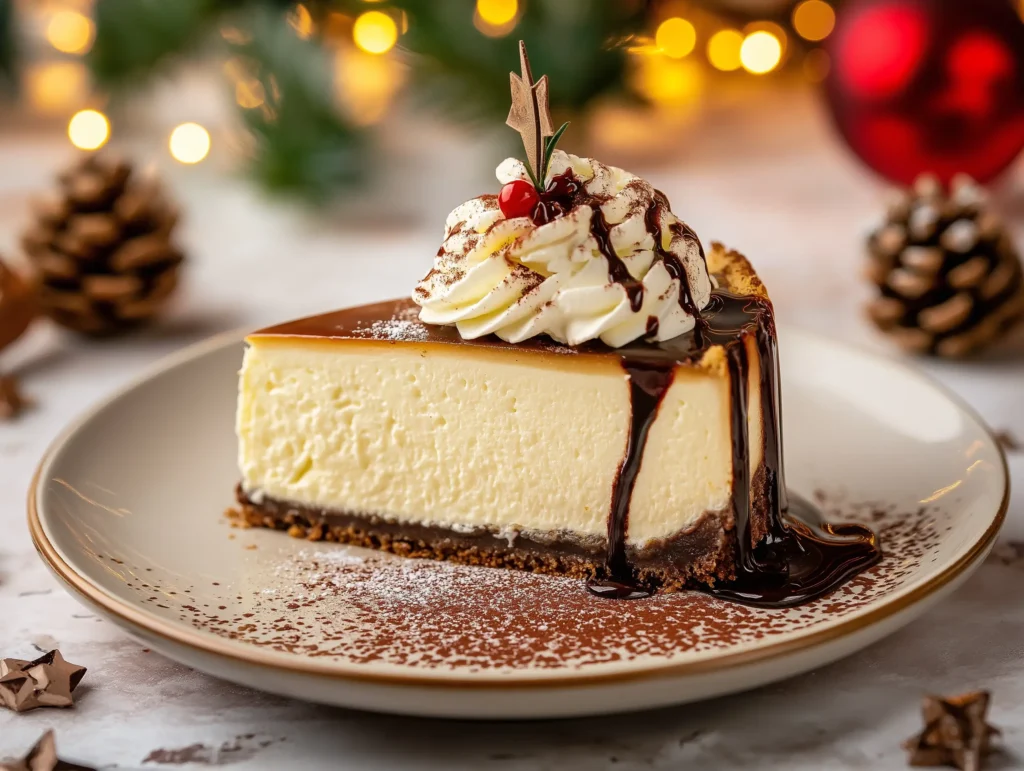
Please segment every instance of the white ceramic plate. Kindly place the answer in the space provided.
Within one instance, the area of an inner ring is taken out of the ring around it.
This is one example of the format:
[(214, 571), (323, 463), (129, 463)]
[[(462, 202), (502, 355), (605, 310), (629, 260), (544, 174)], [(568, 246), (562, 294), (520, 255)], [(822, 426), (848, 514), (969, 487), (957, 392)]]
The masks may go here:
[(577, 581), (381, 556), (364, 550), (294, 540), (279, 532), (233, 529), (224, 516), (237, 478), (233, 418), (241, 342), (237, 336), (209, 341), (173, 357), (78, 421), (58, 440), (42, 462), (29, 495), (29, 525), (43, 559), (82, 601), (155, 650), (201, 671), (267, 691), (344, 706), (417, 715), (474, 718), (529, 718), (583, 715), (663, 706), (734, 692), (814, 669), (864, 647), (903, 626), (965, 579), (989, 551), (1005, 513), (1009, 489), (1005, 458), (976, 415), (921, 375), (900, 364), (789, 329), (782, 336), (787, 471), (791, 490), (819, 500), (832, 519), (865, 520), (880, 531), (886, 560), (830, 596), (794, 610), (755, 610), (690, 592), (625, 603), (594, 598)]

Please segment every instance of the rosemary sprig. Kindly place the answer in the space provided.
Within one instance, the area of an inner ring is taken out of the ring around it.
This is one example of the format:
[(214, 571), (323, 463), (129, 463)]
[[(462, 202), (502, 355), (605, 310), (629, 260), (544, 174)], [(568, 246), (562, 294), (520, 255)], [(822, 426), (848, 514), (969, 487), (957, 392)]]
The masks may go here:
[(545, 149), (540, 178), (543, 181), (546, 177), (551, 157), (558, 141), (569, 125), (569, 121), (565, 121), (553, 135), (548, 138)]

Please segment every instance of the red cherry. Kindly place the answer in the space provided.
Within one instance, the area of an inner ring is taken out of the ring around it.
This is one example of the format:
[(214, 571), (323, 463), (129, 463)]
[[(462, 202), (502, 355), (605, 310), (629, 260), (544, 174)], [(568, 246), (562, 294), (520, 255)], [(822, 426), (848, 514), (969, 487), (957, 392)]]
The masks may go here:
[(539, 194), (531, 182), (517, 179), (506, 184), (502, 187), (498, 196), (499, 207), (504, 215), (509, 218), (530, 216), (539, 201)]

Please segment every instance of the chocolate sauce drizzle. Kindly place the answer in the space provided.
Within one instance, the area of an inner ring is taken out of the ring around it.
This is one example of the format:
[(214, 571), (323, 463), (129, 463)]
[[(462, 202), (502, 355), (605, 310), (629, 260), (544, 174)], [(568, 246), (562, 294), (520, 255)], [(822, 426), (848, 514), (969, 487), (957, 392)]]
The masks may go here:
[[(614, 487), (608, 531), (607, 577), (590, 581), (587, 588), (597, 596), (627, 599), (649, 596), (651, 589), (639, 581), (626, 549), (630, 496), (641, 464), (646, 436), (672, 380), (671, 373), (676, 362), (692, 360), (710, 345), (722, 345), (726, 350), (730, 387), (733, 480), (731, 498), (738, 549), (735, 580), (701, 589), (715, 596), (760, 607), (790, 607), (829, 593), (851, 577), (880, 561), (882, 554), (875, 534), (861, 525), (828, 525), (807, 501), (797, 500), (791, 506), (786, 493), (781, 451), (781, 405), (777, 343), (771, 305), (761, 298), (738, 296), (716, 289), (703, 314), (703, 333), (697, 330), (660, 344), (635, 344), (619, 349), (622, 365), (629, 378), (632, 409), (631, 431), (619, 477)], [(751, 451), (748, 424), (748, 395), (751, 346), (756, 351), (760, 374), (758, 386), (763, 422), (763, 458), (757, 474), (750, 474)]]
[[(662, 208), (668, 209), (667, 200), (664, 204), (657, 199), (645, 212), (645, 223), (647, 231), (651, 234), (654, 240), (655, 250), (672, 278), (679, 281), (680, 287), (679, 304), (686, 313), (695, 319), (699, 335), (703, 327), (703, 323), (700, 311), (694, 299), (688, 274), (682, 263), (674, 253), (665, 249), (663, 245), (663, 233), (661, 225)], [(673, 235), (690, 238), (697, 243), (702, 260), (706, 263), (703, 247), (693, 231), (683, 223), (679, 222), (669, 227)]]
[(616, 253), (611, 243), (610, 234), (611, 229), (602, 210), (595, 206), (591, 221), (591, 234), (595, 237), (599, 250), (608, 262), (609, 276), (612, 281), (622, 286), (626, 293), (630, 303), (631, 310), (635, 313), (639, 311), (642, 306), (644, 294), (644, 285), (630, 274), (624, 262)]

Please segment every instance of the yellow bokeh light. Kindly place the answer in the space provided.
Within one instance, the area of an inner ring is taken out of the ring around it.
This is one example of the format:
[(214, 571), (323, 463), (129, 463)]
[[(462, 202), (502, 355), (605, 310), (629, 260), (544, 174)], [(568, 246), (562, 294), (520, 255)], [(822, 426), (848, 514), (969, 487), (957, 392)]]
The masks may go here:
[(742, 30), (743, 36), (748, 37), (753, 33), (760, 31), (767, 32), (776, 38), (780, 44), (781, 52), (781, 58), (785, 58), (788, 44), (788, 36), (786, 30), (778, 24), (770, 21), (756, 21), (745, 26)]
[(406, 68), (393, 58), (370, 55), (354, 49), (337, 51), (335, 62), (335, 94), (349, 118), (359, 125), (370, 125), (378, 122), (385, 117), (405, 78)]
[(707, 50), (708, 59), (715, 68), (724, 71), (733, 71), (739, 69), (742, 64), (740, 56), (740, 51), (744, 41), (743, 35), (738, 31), (731, 29), (717, 31), (709, 40)]
[(776, 68), (781, 60), (782, 47), (778, 38), (770, 32), (764, 31), (756, 31), (747, 36), (742, 43), (740, 51), (740, 59), (743, 67), (749, 72), (756, 74), (765, 74)]
[(299, 38), (305, 40), (311, 38), (314, 32), (315, 28), (312, 16), (306, 6), (300, 3), (294, 9), (287, 17), (287, 21)]
[(95, 150), (103, 146), (110, 137), (110, 124), (106, 117), (97, 110), (87, 109), (77, 112), (71, 119), (68, 126), (68, 135), (73, 145), (84, 150)]
[(245, 109), (253, 109), (264, 104), (266, 98), (265, 89), (262, 83), (254, 78), (240, 80), (236, 82), (235, 89), (236, 103), (241, 107)]
[(688, 55), (694, 50), (696, 43), (696, 30), (692, 23), (683, 18), (675, 17), (666, 20), (658, 26), (655, 36), (655, 43), (661, 52), (672, 58), (682, 58)]
[(514, 18), (504, 24), (496, 26), (488, 22), (482, 17), (478, 11), (474, 11), (473, 20), (474, 27), (485, 36), (496, 38), (500, 38), (506, 36), (515, 29), (518, 20)]
[(476, 0), (476, 11), (482, 21), (491, 26), (500, 27), (505, 25), (514, 20), (518, 12), (518, 0)]
[(46, 28), (46, 37), (52, 46), (63, 53), (76, 54), (85, 53), (91, 46), (94, 36), (95, 28), (91, 19), (81, 13), (70, 10), (62, 10), (53, 14)]
[(631, 80), (632, 85), (639, 93), (652, 101), (665, 106), (678, 107), (690, 104), (699, 98), (703, 90), (703, 75), (700, 65), (695, 61), (678, 61), (662, 56), (646, 56), (637, 58), (637, 68)]
[(181, 163), (190, 164), (198, 163), (208, 155), (211, 144), (209, 132), (199, 124), (190, 122), (179, 125), (171, 133), (169, 143), (170, 152), (173, 158)]
[(793, 24), (795, 29), (800, 36), (811, 41), (820, 41), (827, 37), (833, 30), (836, 18), (833, 8), (823, 0), (804, 0), (793, 11)]
[(395, 45), (398, 35), (397, 23), (387, 14), (379, 11), (369, 11), (360, 15), (356, 20), (353, 27), (353, 39), (359, 48), (371, 54), (382, 54), (387, 52)]
[(85, 65), (81, 61), (63, 61), (28, 64), (23, 71), (24, 91), (33, 108), (43, 113), (67, 115), (74, 107), (81, 106), (88, 93), (88, 77)]

